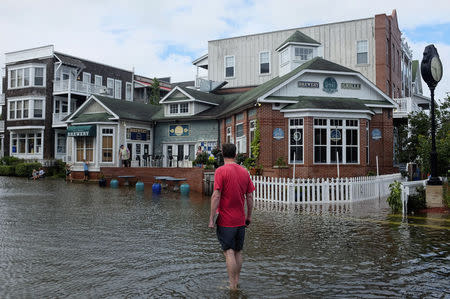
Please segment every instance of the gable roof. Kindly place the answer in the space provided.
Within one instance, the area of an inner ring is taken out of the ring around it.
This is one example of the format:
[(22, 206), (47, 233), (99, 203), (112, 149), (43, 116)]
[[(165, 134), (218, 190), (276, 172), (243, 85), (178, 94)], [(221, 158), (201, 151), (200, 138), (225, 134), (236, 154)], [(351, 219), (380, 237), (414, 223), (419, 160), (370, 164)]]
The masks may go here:
[[(108, 120), (115, 119), (121, 119), (141, 121), (149, 122), (152, 120), (152, 116), (160, 110), (162, 110), (162, 106), (158, 106), (149, 104), (113, 99), (109, 97), (96, 95), (92, 95), (89, 99), (72, 114), (68, 119), (69, 121), (80, 122), (76, 119), (90, 119), (90, 121), (104, 121), (105, 117), (104, 115), (110, 113), (111, 115), (107, 118)], [(82, 114), (84, 107), (88, 105), (90, 101), (96, 101), (104, 107), (107, 112), (105, 113), (88, 113), (93, 116), (85, 116), (86, 114)]]
[(291, 43), (296, 44), (315, 44), (320, 45), (320, 43), (307, 35), (303, 33), (298, 30), (296, 30), (293, 34), (280, 45), (276, 50), (277, 51), (281, 50), (282, 49), (286, 46)]
[[(171, 95), (177, 91), (181, 92), (182, 93), (187, 96), (187, 98), (191, 99), (193, 101), (203, 102), (209, 104), (214, 105), (218, 105), (222, 103), (223, 101), (223, 96), (211, 93), (199, 91), (193, 89), (180, 86), (176, 86), (172, 91), (167, 94), (159, 103), (172, 102), (176, 101), (176, 99), (170, 99)], [(186, 100), (186, 98), (180, 98), (180, 100)]]
[(62, 64), (74, 67), (81, 69), (83, 69), (85, 68), (85, 64), (80, 60), (66, 55), (61, 53), (55, 52), (55, 56), (60, 60)]

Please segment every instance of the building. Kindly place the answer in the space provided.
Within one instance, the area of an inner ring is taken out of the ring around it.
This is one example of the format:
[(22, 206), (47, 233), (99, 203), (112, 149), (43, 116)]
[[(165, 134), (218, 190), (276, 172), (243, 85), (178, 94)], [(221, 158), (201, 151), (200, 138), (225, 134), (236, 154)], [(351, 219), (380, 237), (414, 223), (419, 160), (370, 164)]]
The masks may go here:
[[(137, 76), (131, 71), (96, 62), (55, 51), (53, 45), (11, 52), (5, 54), (5, 74), (3, 78), (3, 91), (0, 98), (0, 102), (3, 118), (0, 122), (0, 137), (3, 148), (2, 153), (24, 159), (38, 160), (44, 162), (56, 159), (66, 160), (67, 127), (66, 117), (76, 110), (92, 95), (102, 95), (118, 101), (135, 101), (145, 102), (151, 89), (153, 80), (142, 76)], [(161, 95), (165, 95), (170, 89), (170, 84), (165, 82), (162, 78), (160, 84)]]
[[(197, 59), (192, 63), (198, 68), (197, 88), (205, 79), (219, 83), (226, 80), (227, 84), (221, 92), (241, 92), (262, 84), (285, 73), (287, 69), (285, 63), (292, 60), (291, 71), (295, 64), (304, 62), (318, 56), (359, 72), (372, 82), (381, 90), (391, 97), (401, 97), (402, 91), (401, 60), (402, 54), (401, 33), (398, 27), (396, 10), (390, 15), (380, 14), (369, 18), (291, 29), (208, 41), (208, 53)], [(294, 46), (289, 53), (283, 47), (284, 41)]]

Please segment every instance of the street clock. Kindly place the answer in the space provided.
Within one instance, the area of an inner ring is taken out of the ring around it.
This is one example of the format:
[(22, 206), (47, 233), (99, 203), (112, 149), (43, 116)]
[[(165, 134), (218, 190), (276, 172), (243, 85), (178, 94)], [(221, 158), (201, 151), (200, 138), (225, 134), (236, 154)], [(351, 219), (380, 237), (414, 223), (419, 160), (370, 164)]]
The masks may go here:
[(437, 51), (434, 45), (430, 45), (425, 48), (423, 55), (423, 59), (421, 63), (421, 71), (422, 77), (427, 84), (431, 88), (435, 88), (438, 83), (441, 79), (443, 74), (443, 69), (442, 64)]

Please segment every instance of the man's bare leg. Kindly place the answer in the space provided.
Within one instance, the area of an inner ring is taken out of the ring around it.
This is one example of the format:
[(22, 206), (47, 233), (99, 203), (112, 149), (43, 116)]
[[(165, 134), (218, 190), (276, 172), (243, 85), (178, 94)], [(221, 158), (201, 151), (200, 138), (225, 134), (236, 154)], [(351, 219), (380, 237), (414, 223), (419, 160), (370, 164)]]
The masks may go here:
[(235, 251), (235, 258), (237, 269), (236, 278), (235, 282), (237, 287), (239, 281), (241, 269), (242, 268), (243, 258), (242, 251)]
[(240, 267), (237, 262), (236, 259), (235, 251), (233, 249), (229, 249), (225, 251), (224, 250), (224, 254), (226, 259), (227, 272), (228, 272), (230, 288), (232, 290), (236, 290), (237, 288), (237, 282), (238, 280)]

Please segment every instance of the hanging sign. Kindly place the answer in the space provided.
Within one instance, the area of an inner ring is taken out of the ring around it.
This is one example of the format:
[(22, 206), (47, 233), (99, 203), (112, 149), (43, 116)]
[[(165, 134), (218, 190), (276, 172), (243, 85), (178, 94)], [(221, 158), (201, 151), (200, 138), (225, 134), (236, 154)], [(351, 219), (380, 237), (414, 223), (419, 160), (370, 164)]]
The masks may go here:
[(341, 140), (342, 137), (341, 132), (341, 131), (337, 129), (332, 129), (330, 133), (330, 137), (331, 141), (336, 142), (340, 140)]
[(169, 136), (174, 137), (182, 137), (189, 136), (189, 125), (169, 125)]
[(150, 131), (146, 129), (138, 128), (127, 128), (127, 139), (130, 140), (135, 140), (146, 141), (150, 139)]
[(284, 139), (284, 132), (282, 128), (275, 128), (273, 131), (273, 138), (277, 140), (281, 140)]
[(303, 88), (319, 88), (319, 82), (303, 81), (298, 81), (298, 87)]
[(328, 93), (332, 93), (337, 92), (337, 81), (332, 77), (328, 77), (324, 79), (323, 86), (323, 90)]
[(372, 139), (374, 140), (378, 140), (382, 138), (382, 134), (380, 130), (378, 129), (373, 129), (372, 132)]

